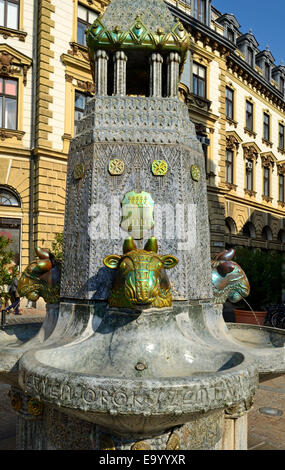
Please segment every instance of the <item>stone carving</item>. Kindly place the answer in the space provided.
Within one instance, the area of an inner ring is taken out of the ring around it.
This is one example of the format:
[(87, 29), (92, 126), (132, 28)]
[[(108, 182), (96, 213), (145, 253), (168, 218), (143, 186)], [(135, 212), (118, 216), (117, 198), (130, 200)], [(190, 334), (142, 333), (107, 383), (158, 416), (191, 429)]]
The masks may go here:
[(164, 269), (170, 269), (176, 266), (178, 259), (170, 255), (166, 255), (162, 256), (157, 254), (158, 248), (156, 239), (152, 237), (148, 240), (143, 250), (138, 250), (132, 238), (130, 237), (125, 240), (123, 248), (123, 255), (109, 255), (104, 260), (104, 264), (111, 269), (116, 269), (116, 273), (114, 279), (108, 304), (112, 307), (122, 307), (133, 308), (140, 305), (147, 305), (160, 308), (171, 306), (172, 302), (171, 287)]
[(193, 180), (197, 182), (200, 181), (201, 175), (200, 169), (198, 165), (192, 165), (191, 168), (191, 175)]
[(152, 164), (152, 171), (155, 176), (162, 176), (166, 174), (168, 170), (168, 166), (166, 161), (162, 160), (154, 160)]
[(83, 163), (80, 163), (75, 166), (73, 174), (74, 178), (74, 179), (78, 180), (84, 178), (85, 168)]
[(71, 152), (90, 144), (94, 142), (140, 142), (172, 144), (180, 143), (195, 149), (200, 152), (200, 143), (196, 140), (195, 135), (194, 124), (190, 121), (187, 107), (176, 98), (154, 98), (134, 97), (130, 98), (126, 96), (97, 96), (88, 102), (84, 117), (78, 122), (76, 138), (71, 141)]
[(27, 404), (27, 411), (33, 416), (41, 416), (43, 413), (43, 404), (38, 400), (34, 398), (30, 398)]
[(21, 275), (18, 284), (18, 291), (21, 296), (26, 298), (31, 301), (37, 301), (41, 296), (48, 303), (59, 303), (60, 287), (61, 264), (54, 256), (52, 253), (42, 248), (36, 248), (36, 253), (40, 259), (31, 262)]
[(119, 175), (123, 174), (125, 167), (124, 162), (120, 159), (111, 159), (109, 163), (109, 171), (111, 175)]
[(243, 298), (248, 296), (250, 292), (250, 285), (245, 273), (239, 265), (231, 260), (235, 254), (235, 250), (231, 249), (232, 250), (224, 251), (217, 255), (211, 264), (212, 266), (212, 281), (214, 296), (214, 300), (216, 304), (226, 302), (227, 298), (231, 302), (235, 303)]

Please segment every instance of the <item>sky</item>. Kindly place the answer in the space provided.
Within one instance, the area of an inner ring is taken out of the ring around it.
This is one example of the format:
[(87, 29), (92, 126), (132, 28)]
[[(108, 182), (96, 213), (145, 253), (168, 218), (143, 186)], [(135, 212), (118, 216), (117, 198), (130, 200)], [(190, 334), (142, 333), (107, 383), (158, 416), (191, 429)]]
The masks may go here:
[(285, 13), (285, 0), (253, 0), (212, 0), (213, 6), (222, 13), (233, 13), (241, 26), (240, 31), (245, 33), (252, 29), (252, 32), (259, 44), (259, 50), (265, 50), (268, 45), (277, 66), (283, 59), (285, 65), (285, 43), (284, 39)]

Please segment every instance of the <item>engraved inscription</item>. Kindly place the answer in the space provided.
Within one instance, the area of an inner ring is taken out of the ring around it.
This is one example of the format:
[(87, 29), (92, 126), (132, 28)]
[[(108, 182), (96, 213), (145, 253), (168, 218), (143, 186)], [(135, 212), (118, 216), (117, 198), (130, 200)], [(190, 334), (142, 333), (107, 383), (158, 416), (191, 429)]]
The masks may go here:
[(140, 410), (143, 412), (155, 409), (166, 408), (171, 411), (179, 409), (182, 413), (190, 409), (210, 408), (232, 399), (234, 395), (237, 401), (242, 399), (247, 389), (251, 393), (245, 381), (239, 377), (224, 379), (223, 387), (214, 385), (208, 388), (207, 385), (199, 387), (196, 385), (179, 390), (163, 389), (151, 391), (142, 389), (134, 390), (129, 390), (122, 387), (111, 387), (107, 389), (102, 386), (88, 388), (80, 384), (73, 386), (71, 384), (61, 383), (58, 380), (53, 382), (48, 378), (30, 374), (24, 374), (24, 383), (26, 393), (55, 402), (63, 402), (69, 406), (81, 404), (93, 409), (104, 410), (112, 409), (117, 410), (131, 409)]

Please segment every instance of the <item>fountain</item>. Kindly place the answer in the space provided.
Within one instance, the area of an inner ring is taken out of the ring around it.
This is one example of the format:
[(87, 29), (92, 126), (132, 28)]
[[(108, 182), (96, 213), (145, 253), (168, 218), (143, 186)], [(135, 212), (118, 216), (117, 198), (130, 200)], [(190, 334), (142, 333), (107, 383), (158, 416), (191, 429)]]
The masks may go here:
[[(190, 38), (181, 23), (172, 16), (162, 0), (113, 0), (103, 16), (99, 17), (88, 31), (87, 38), (96, 92), (78, 126), (78, 134), (71, 142), (67, 176), (66, 208), (60, 295), (60, 302), (49, 306), (50, 312), (40, 332), (28, 341), (20, 342), (13, 337), (8, 345), (9, 328), (0, 337), (0, 378), (11, 384), (11, 404), (19, 416), (17, 435), (19, 449), (93, 449), (110, 450), (245, 449), (247, 432), (246, 417), (251, 407), (260, 374), (285, 373), (285, 360), (281, 359), (285, 338), (278, 330), (274, 333), (264, 329), (262, 335), (254, 337), (258, 345), (249, 344), (243, 329), (228, 328), (222, 319), (221, 307), (226, 298), (237, 299), (248, 292), (247, 279), (241, 269), (231, 261), (231, 254), (224, 253), (214, 261), (211, 268), (206, 186), (203, 155), (186, 107), (178, 98), (178, 84)], [(22, 286), (28, 296), (42, 294), (42, 282), (54, 295), (51, 272), (55, 267), (49, 253), (41, 252), (42, 260), (27, 269)]]

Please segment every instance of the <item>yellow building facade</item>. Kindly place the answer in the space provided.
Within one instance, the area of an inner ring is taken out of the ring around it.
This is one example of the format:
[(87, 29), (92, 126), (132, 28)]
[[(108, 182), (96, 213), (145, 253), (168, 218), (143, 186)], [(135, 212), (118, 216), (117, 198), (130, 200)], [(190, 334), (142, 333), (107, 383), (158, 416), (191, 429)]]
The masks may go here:
[[(4, 9), (0, 13), (0, 137), (0, 233), (14, 239), (13, 247), (22, 269), (33, 259), (35, 245), (50, 247), (56, 233), (63, 231), (65, 199), (65, 182), (69, 143), (75, 133), (77, 120), (81, 117), (86, 103), (94, 90), (84, 32), (86, 28), (107, 7), (108, 0), (4, 0)], [(181, 77), (180, 96), (187, 104), (205, 155), (208, 189), (212, 252), (221, 251), (225, 246), (240, 245), (258, 246), (269, 249), (284, 250), (285, 236), (284, 216), (285, 212), (284, 190), (285, 162), (284, 135), (282, 143), (282, 128), (285, 124), (285, 101), (280, 89), (284, 75), (282, 66), (276, 68), (268, 51), (261, 53), (253, 40), (252, 47), (259, 61), (249, 66), (237, 20), (217, 11), (209, 0), (198, 2), (194, 0), (165, 0), (171, 11), (180, 18), (191, 34), (191, 49)], [(261, 64), (263, 59), (270, 64), (270, 77), (265, 78)], [(234, 35), (230, 37), (231, 27)]]

